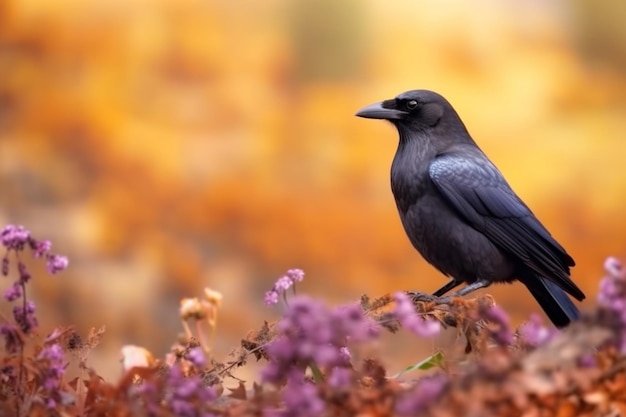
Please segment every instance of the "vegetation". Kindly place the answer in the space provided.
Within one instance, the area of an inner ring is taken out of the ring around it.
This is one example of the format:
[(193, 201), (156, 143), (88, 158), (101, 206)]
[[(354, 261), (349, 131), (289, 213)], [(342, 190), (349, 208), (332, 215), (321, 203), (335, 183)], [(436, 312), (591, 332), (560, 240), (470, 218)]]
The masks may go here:
[[(517, 329), (511, 329), (507, 313), (488, 295), (472, 299), (434, 300), (416, 293), (410, 296), (402, 292), (373, 299), (363, 295), (360, 302), (334, 307), (307, 296), (295, 294), (295, 285), (304, 279), (304, 271), (292, 268), (264, 295), (267, 305), (275, 305), (282, 299), (286, 307), (282, 320), (274, 323), (264, 322), (260, 329), (249, 333), (227, 359), (217, 358), (211, 353), (211, 341), (222, 299), (218, 292), (207, 289), (203, 298), (188, 298), (181, 301), (180, 315), (187, 333), (164, 358), (154, 359), (148, 351), (135, 345), (122, 348), (124, 373), (118, 381), (106, 381), (88, 364), (88, 354), (102, 339), (105, 329), (94, 329), (84, 338), (70, 327), (57, 328), (45, 337), (39, 336), (35, 304), (28, 299), (26, 289), (31, 280), (25, 257), (28, 252), (46, 261), (49, 274), (59, 273), (69, 265), (66, 257), (51, 253), (51, 242), (35, 240), (27, 229), (10, 225), (0, 231), (1, 242), (7, 251), (2, 259), (2, 276), (16, 279), (3, 296), (13, 307), (12, 317), (3, 317), (0, 332), (5, 344), (0, 369), (0, 409), (3, 415), (30, 416), (272, 416), (430, 416), (542, 416), (611, 416), (626, 413), (626, 269), (614, 258), (607, 259), (596, 308), (561, 332), (545, 326), (536, 315)], [(456, 328), (465, 354), (458, 360), (449, 360), (439, 352), (396, 375), (389, 375), (380, 358), (370, 357), (366, 348), (384, 331), (414, 333), (416, 345), (447, 328)], [(255, 381), (244, 381), (232, 376), (232, 369), (245, 366), (253, 358), (266, 364)], [(71, 378), (66, 374), (68, 362), (78, 362), (79, 375)]]

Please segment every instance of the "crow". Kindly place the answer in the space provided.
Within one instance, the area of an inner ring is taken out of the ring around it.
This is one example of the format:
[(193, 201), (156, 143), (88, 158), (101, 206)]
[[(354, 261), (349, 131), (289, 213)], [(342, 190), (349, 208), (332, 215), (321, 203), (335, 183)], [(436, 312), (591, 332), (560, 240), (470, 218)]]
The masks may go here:
[(467, 285), (451, 296), (463, 296), (497, 282), (512, 282), (517, 280), (525, 285), (556, 327), (563, 327), (579, 317), (579, 311), (567, 294), (582, 302), (586, 296), (570, 277), (570, 267), (575, 265), (574, 260), (551, 235), (509, 185), (501, 173), (475, 143), (455, 110), (445, 98), (434, 92), (426, 90), (411, 90), (390, 99), (364, 107), (356, 113), (358, 117), (388, 120), (398, 129), (399, 143), (391, 168), (391, 186), (402, 224), (410, 241), (424, 259), (450, 278), (449, 282), (433, 293), (434, 297), (441, 297), (462, 284)]

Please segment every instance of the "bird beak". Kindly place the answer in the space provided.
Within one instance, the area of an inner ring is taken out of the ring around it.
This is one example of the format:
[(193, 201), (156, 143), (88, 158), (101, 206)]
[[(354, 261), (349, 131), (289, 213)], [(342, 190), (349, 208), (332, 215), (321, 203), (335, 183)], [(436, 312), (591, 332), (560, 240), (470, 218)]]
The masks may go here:
[(367, 106), (359, 110), (356, 114), (356, 116), (365, 118), (376, 119), (385, 119), (389, 120), (398, 119), (402, 119), (407, 113), (403, 111), (395, 109), (383, 107), (385, 102), (379, 102)]

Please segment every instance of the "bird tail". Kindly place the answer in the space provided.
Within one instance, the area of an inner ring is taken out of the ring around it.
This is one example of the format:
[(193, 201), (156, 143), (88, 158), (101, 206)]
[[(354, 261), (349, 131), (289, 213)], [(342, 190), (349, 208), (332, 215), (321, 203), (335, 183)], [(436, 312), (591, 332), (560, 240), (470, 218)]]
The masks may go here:
[(555, 326), (561, 328), (567, 326), (570, 322), (578, 319), (580, 315), (578, 308), (574, 304), (565, 292), (558, 286), (547, 278), (535, 275), (532, 279), (522, 280), (533, 296)]

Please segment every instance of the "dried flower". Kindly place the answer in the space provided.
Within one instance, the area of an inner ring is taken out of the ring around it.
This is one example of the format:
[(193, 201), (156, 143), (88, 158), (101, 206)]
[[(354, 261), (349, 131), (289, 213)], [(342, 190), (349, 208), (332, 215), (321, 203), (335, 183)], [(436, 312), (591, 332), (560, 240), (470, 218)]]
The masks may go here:
[(121, 349), (122, 358), (122, 362), (124, 371), (128, 371), (135, 367), (149, 367), (154, 365), (154, 358), (150, 351), (140, 346), (132, 345), (124, 345)]
[(201, 320), (205, 319), (207, 316), (207, 312), (205, 307), (198, 298), (183, 298), (180, 303), (179, 311), (181, 319), (186, 320), (192, 319)]
[(205, 295), (209, 303), (216, 307), (220, 307), (223, 297), (222, 293), (218, 292), (207, 287), (204, 289)]
[[(209, 288), (205, 288), (204, 291), (206, 298), (201, 300), (197, 298), (185, 298), (180, 301), (180, 315), (185, 332), (189, 340), (194, 337), (198, 340), (203, 349), (208, 352), (213, 339), (217, 324), (218, 308), (221, 304), (222, 294)], [(203, 320), (208, 324), (210, 333), (207, 340), (203, 326)], [(187, 321), (194, 321), (195, 327), (195, 335)]]

